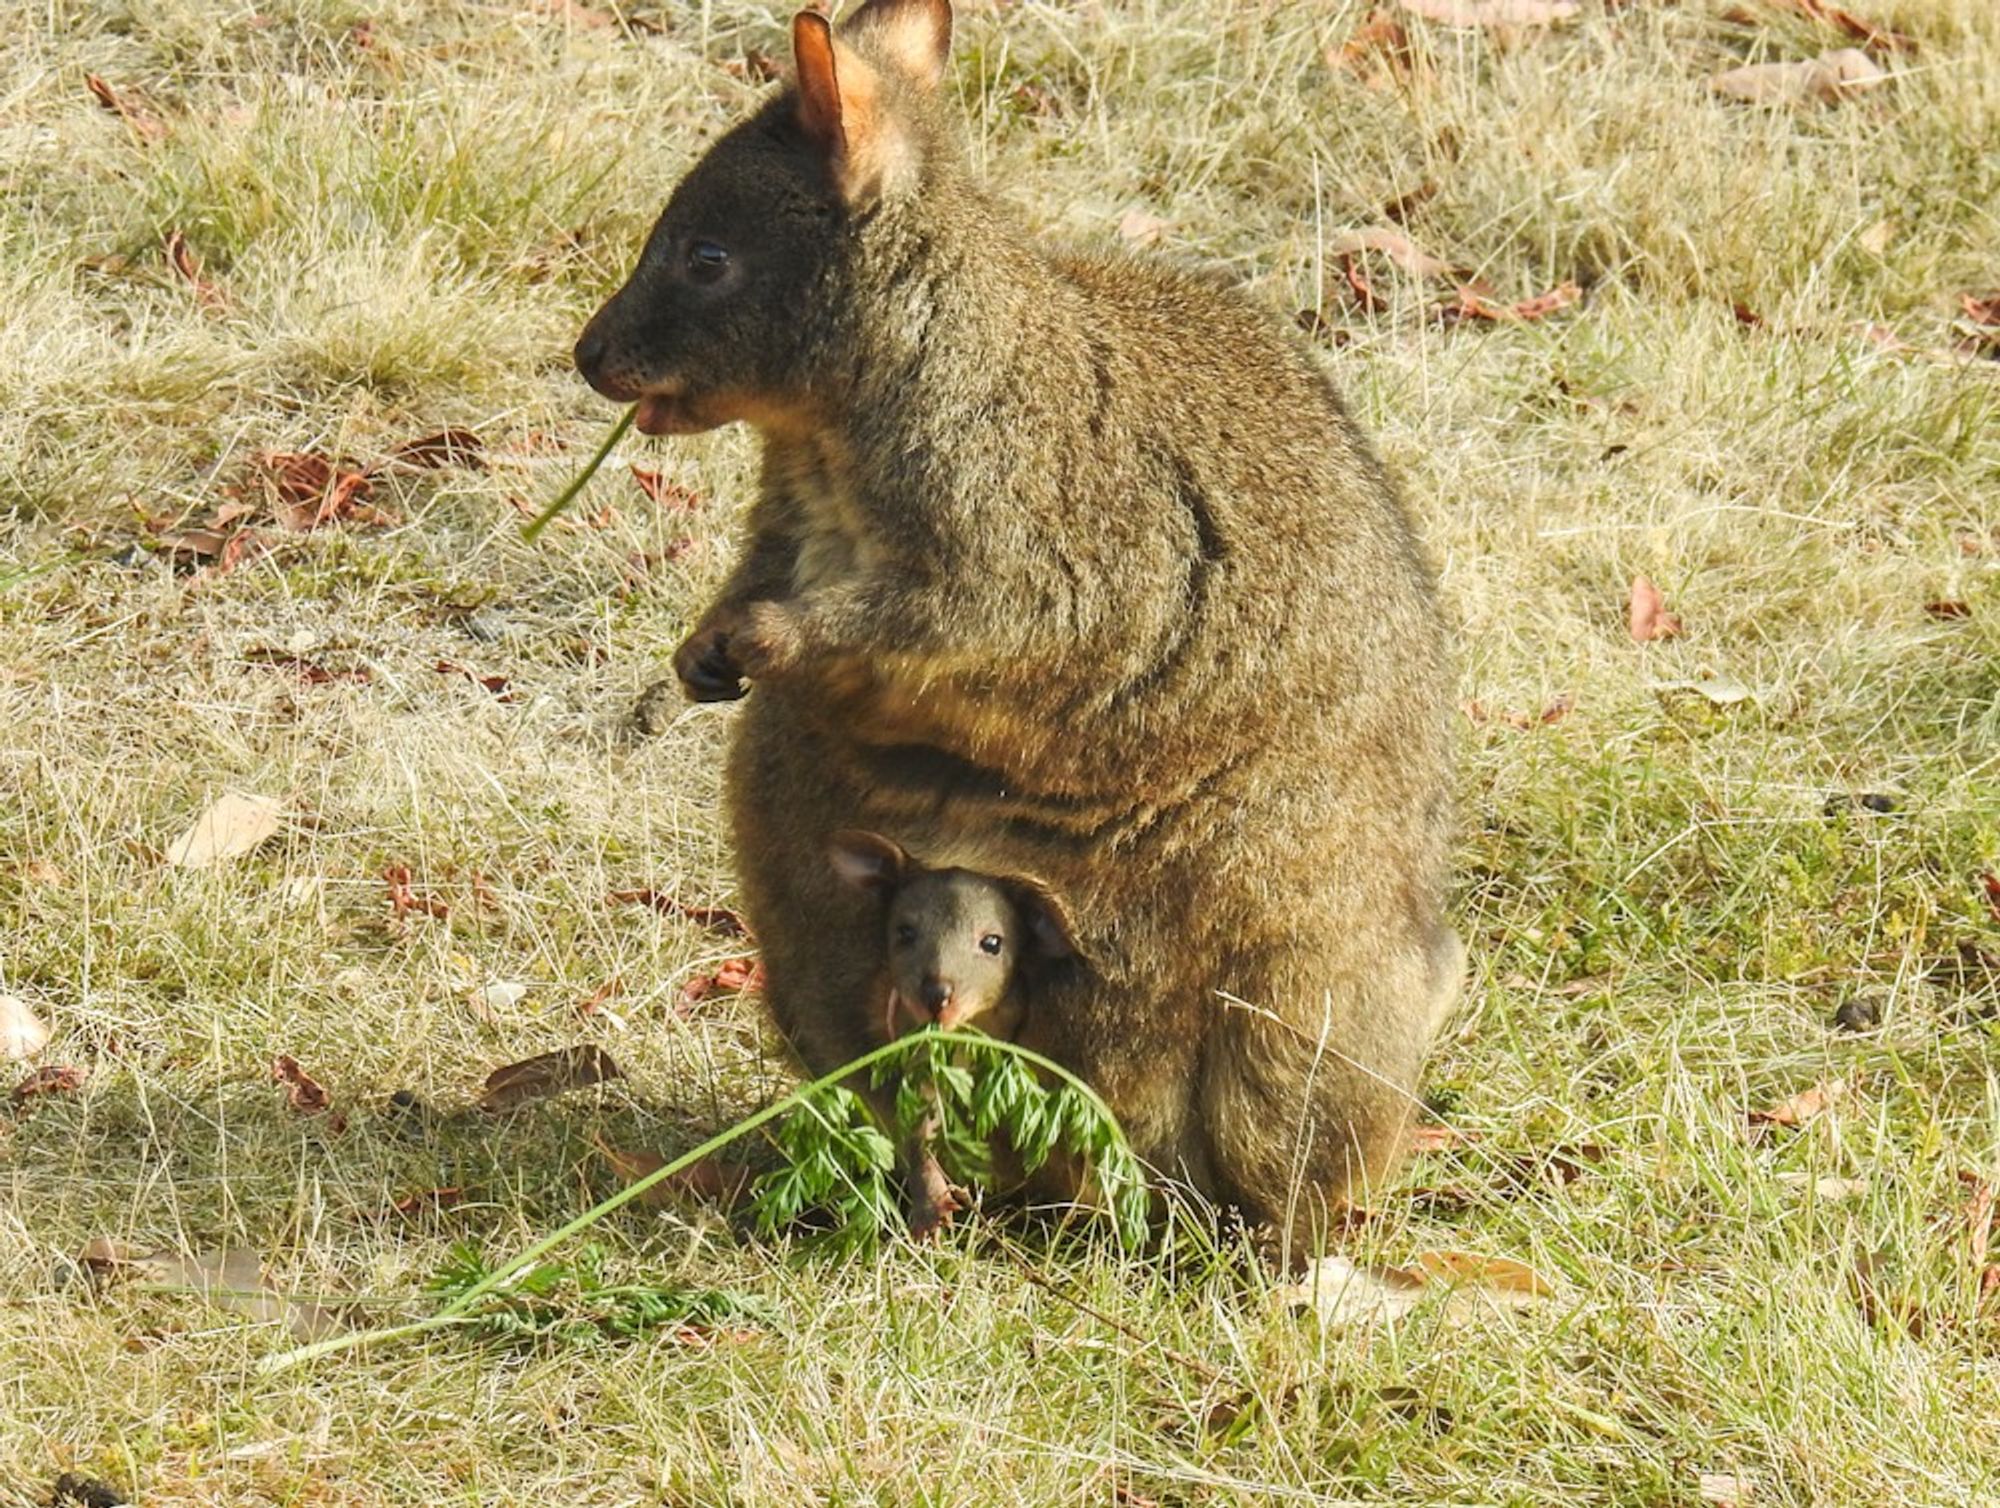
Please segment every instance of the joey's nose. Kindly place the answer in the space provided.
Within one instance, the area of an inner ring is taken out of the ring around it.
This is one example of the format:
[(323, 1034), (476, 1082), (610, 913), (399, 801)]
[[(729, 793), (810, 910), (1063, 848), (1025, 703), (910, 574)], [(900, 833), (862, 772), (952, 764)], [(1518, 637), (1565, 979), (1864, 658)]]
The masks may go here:
[(579, 373), (591, 387), (605, 397), (622, 402), (633, 402), (641, 395), (617, 370), (613, 359), (613, 342), (600, 315), (588, 324), (574, 347), (573, 360)]
[(953, 998), (954, 988), (951, 982), (934, 977), (928, 977), (922, 982), (920, 996), (922, 1005), (934, 1018), (941, 1014)]

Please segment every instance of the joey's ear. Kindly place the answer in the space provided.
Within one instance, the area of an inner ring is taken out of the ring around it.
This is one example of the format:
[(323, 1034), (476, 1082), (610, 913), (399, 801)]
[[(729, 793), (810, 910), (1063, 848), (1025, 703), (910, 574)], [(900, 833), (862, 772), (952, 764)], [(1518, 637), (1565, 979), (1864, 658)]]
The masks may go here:
[(861, 54), (840, 40), (825, 17), (815, 12), (801, 12), (793, 20), (798, 122), (804, 133), (824, 157), (842, 197), (851, 206), (862, 206), (879, 197), (885, 189), (912, 176), (916, 156), (907, 132), (897, 122), (884, 97), (884, 80)]
[(1070, 958), (1078, 953), (1074, 929), (1066, 907), (1054, 893), (1038, 881), (1025, 879), (1007, 881), (1006, 888), (1019, 915), (1027, 927), (1036, 951), (1044, 957), (1053, 960)]
[(866, 37), (878, 55), (911, 81), (928, 90), (936, 88), (944, 76), (952, 36), (953, 14), (949, 0), (869, 0), (841, 24), (843, 32), (853, 37)]
[(887, 892), (900, 885), (909, 862), (907, 853), (892, 841), (878, 834), (855, 830), (844, 830), (834, 833), (829, 841), (829, 857), (836, 874), (849, 885), (859, 889)]

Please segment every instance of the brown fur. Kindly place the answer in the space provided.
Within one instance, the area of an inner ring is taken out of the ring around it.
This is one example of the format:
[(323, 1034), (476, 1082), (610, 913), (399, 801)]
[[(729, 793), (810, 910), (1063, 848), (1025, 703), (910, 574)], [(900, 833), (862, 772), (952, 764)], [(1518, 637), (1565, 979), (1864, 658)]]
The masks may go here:
[[(868, 906), (822, 860), (834, 829), (872, 827), (945, 864), (1039, 876), (1072, 906), (1087, 967), (1037, 1001), (1021, 1039), (1081, 1073), (1108, 1099), (1141, 1154), (1210, 1195), (1306, 1237), (1393, 1163), (1426, 1047), (1457, 993), (1463, 953), (1442, 912), (1448, 839), (1448, 664), (1432, 580), (1395, 492), (1309, 352), (1270, 314), (1210, 280), (1149, 259), (1045, 250), (972, 182), (921, 59), (949, 36), (945, 0), (870, 0), (819, 53), (799, 52), (811, 109), (791, 87), (713, 147), (676, 191), (632, 279), (591, 322), (578, 365), (607, 396), (642, 401), (641, 426), (664, 433), (749, 417), (764, 435), (763, 479), (738, 567), (675, 660), (692, 695), (748, 698), (735, 727), (727, 780), (744, 907), (763, 942), (775, 1019), (808, 1066), (823, 1071), (859, 1051), (853, 1009), (881, 958)], [(724, 292), (693, 285), (687, 248), (704, 236), (739, 245)], [(833, 141), (824, 118), (828, 94), (854, 104)]]

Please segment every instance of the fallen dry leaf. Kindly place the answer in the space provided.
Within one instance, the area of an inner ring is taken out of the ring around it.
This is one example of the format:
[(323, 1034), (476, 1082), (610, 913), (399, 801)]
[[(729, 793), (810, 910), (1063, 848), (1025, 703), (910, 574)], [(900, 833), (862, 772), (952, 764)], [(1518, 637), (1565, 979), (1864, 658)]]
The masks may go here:
[(630, 467), (632, 476), (646, 496), (656, 505), (686, 512), (698, 511), (702, 503), (700, 495), (692, 489), (666, 481), (662, 473), (643, 469), (635, 464)]
[(1364, 229), (1335, 231), (1327, 237), (1326, 248), (1332, 255), (1353, 256), (1369, 251), (1379, 252), (1402, 271), (1421, 278), (1456, 278), (1460, 270), (1418, 248), (1405, 233), (1386, 227), (1372, 227)]
[(1657, 693), (1685, 693), (1697, 695), (1717, 706), (1729, 706), (1753, 699), (1755, 694), (1750, 688), (1732, 678), (1721, 675), (1709, 675), (1700, 678), (1653, 682), (1651, 688)]
[(399, 918), (414, 913), (442, 920), (448, 918), (450, 909), (447, 903), (428, 895), (418, 895), (412, 888), (412, 874), (408, 865), (390, 865), (383, 870), (383, 878), (388, 888), (388, 896), (394, 917)]
[(1980, 878), (1990, 913), (1995, 921), (2000, 921), (2000, 876), (1992, 872), (1983, 872)]
[(1843, 1097), (1847, 1086), (1841, 1081), (1825, 1081), (1766, 1110), (1753, 1110), (1747, 1114), (1752, 1125), (1802, 1126), (1817, 1117)]
[(50, 1039), (50, 1030), (24, 999), (10, 994), (0, 994), (0, 1060), (19, 1061), (38, 1056)]
[(326, 1110), (332, 1102), (326, 1090), (304, 1070), (295, 1058), (288, 1054), (281, 1054), (274, 1060), (272, 1073), (275, 1081), (285, 1086), (288, 1104), (292, 1110), (304, 1114), (316, 1114)]
[[(658, 1154), (643, 1150), (623, 1151), (604, 1141), (601, 1136), (593, 1135), (593, 1143), (622, 1184), (631, 1185), (657, 1172), (667, 1164), (667, 1159)], [(673, 1202), (670, 1180), (662, 1180), (638, 1196), (639, 1203), (656, 1208), (665, 1208)]]
[(432, 469), (450, 466), (476, 470), (484, 468), (483, 443), (475, 432), (465, 428), (450, 427), (400, 444), (389, 452), (382, 464), (415, 469)]
[(1516, 1304), (1546, 1298), (1555, 1292), (1554, 1285), (1526, 1264), (1509, 1258), (1488, 1257), (1457, 1251), (1422, 1251), (1415, 1264), (1433, 1281), (1453, 1286), (1470, 1286), (1492, 1294), (1503, 1302)]
[(593, 1044), (580, 1044), (500, 1067), (487, 1077), (478, 1105), (484, 1111), (495, 1113), (571, 1090), (622, 1077), (621, 1071), (607, 1052)]
[(460, 676), (492, 694), (496, 701), (508, 704), (515, 702), (518, 698), (510, 688), (509, 678), (499, 675), (480, 675), (469, 669), (449, 660), (439, 659), (434, 663), (434, 670), (440, 674)]
[(1749, 103), (1792, 104), (1811, 100), (1836, 101), (1887, 82), (1889, 75), (1858, 49), (1849, 48), (1832, 51), (1810, 60), (1751, 64), (1728, 70), (1709, 79), (1711, 89), (1728, 97)]
[(1978, 296), (1969, 293), (1961, 295), (1960, 303), (1965, 315), (1972, 323), (1979, 326), (2000, 328), (2000, 293)]
[(1445, 1126), (1416, 1126), (1409, 1135), (1408, 1149), (1412, 1154), (1435, 1153), (1456, 1149), (1477, 1140), (1477, 1136), (1470, 1136)]
[(1995, 1185), (1991, 1180), (1962, 1174), (1970, 1183), (1971, 1191), (1965, 1213), (1968, 1244), (1968, 1264), (1975, 1270), (1983, 1272), (1986, 1266), (1996, 1214)]
[(724, 960), (713, 972), (689, 980), (682, 988), (679, 999), (683, 1007), (717, 995), (741, 992), (756, 993), (763, 988), (764, 977), (761, 963), (753, 957), (746, 956)]
[(1964, 601), (1939, 599), (1925, 602), (1923, 610), (1927, 616), (1940, 621), (1953, 621), (1967, 619), (1972, 615), (1970, 605)]
[(145, 139), (157, 140), (168, 134), (165, 124), (144, 109), (115, 90), (108, 82), (95, 74), (85, 74), (85, 85), (104, 109), (120, 117), (136, 134)]
[(647, 888), (611, 892), (608, 898), (613, 904), (638, 904), (648, 906), (662, 914), (681, 918), (723, 936), (748, 936), (748, 929), (738, 913), (726, 907), (687, 903), (670, 893)]
[(1353, 256), (1349, 255), (1341, 258), (1344, 279), (1347, 286), (1354, 296), (1359, 307), (1365, 312), (1378, 312), (1386, 307), (1385, 301), (1375, 293), (1371, 284)]
[(1914, 51), (1917, 47), (1915, 40), (1907, 35), (1895, 32), (1877, 23), (1826, 3), (1822, 0), (1770, 0), (1776, 5), (1812, 20), (1833, 26), (1865, 44), (1891, 51)]
[(1501, 323), (1534, 322), (1573, 304), (1582, 298), (1581, 286), (1571, 279), (1543, 294), (1509, 304), (1495, 304), (1471, 285), (1459, 287), (1454, 300), (1440, 308), (1439, 315), (1446, 323), (1457, 323), (1473, 320)]
[(315, 452), (263, 452), (254, 458), (272, 495), (272, 514), (279, 523), (293, 532), (308, 532), (334, 522), (386, 527), (397, 522), (395, 516), (363, 502), (373, 487), (366, 471), (337, 463)]
[(1385, 70), (1391, 79), (1409, 76), (1419, 65), (1418, 56), (1411, 45), (1407, 29), (1397, 16), (1378, 6), (1356, 28), (1339, 48), (1329, 47), (1325, 55), (1327, 66), (1366, 77), (1370, 83), (1380, 83)]
[(1582, 8), (1575, 0), (1398, 0), (1406, 11), (1429, 20), (1460, 27), (1500, 27), (1544, 25), (1574, 18)]
[(1697, 1496), (1701, 1502), (1715, 1508), (1751, 1508), (1753, 1501), (1750, 1479), (1733, 1474), (1702, 1472), (1697, 1475)]
[(1657, 588), (1646, 576), (1635, 576), (1632, 581), (1628, 606), (1628, 627), (1631, 638), (1640, 643), (1677, 636), (1682, 632), (1682, 620), (1665, 609), (1664, 598)]
[(419, 1190), (394, 1201), (381, 1215), (391, 1214), (408, 1219), (416, 1219), (427, 1213), (443, 1212), (456, 1207), (464, 1199), (464, 1189), (458, 1186), (446, 1186)]
[(221, 290), (204, 276), (199, 259), (181, 230), (171, 230), (163, 239), (163, 251), (169, 265), (191, 288), (202, 305), (211, 309), (221, 309), (228, 302)]
[(1427, 1280), (1423, 1273), (1385, 1266), (1362, 1267), (1343, 1256), (1332, 1254), (1319, 1258), (1302, 1281), (1273, 1289), (1272, 1299), (1283, 1308), (1311, 1310), (1323, 1325), (1338, 1327), (1400, 1318), (1414, 1309), (1423, 1298)]
[(1128, 244), (1136, 248), (1147, 248), (1157, 245), (1171, 227), (1171, 222), (1135, 206), (1124, 213), (1117, 224), (1118, 235)]
[(165, 862), (174, 867), (199, 869), (250, 853), (280, 832), (282, 806), (274, 797), (228, 791), (199, 816), (191, 829), (167, 849)]
[(192, 1291), (222, 1308), (262, 1323), (283, 1323), (298, 1341), (314, 1340), (344, 1327), (334, 1310), (319, 1303), (294, 1299), (273, 1289), (256, 1252), (240, 1248), (209, 1249), (186, 1255), (164, 1250), (135, 1256), (121, 1243), (101, 1239), (87, 1244), (77, 1260), (101, 1279), (119, 1275), (162, 1288)]
[(343, 682), (366, 685), (373, 679), (369, 667), (359, 666), (336, 669), (302, 655), (269, 647), (253, 647), (242, 656), (247, 663), (291, 672), (304, 684), (321, 685)]
[(1865, 1179), (1822, 1176), (1816, 1177), (1802, 1172), (1778, 1174), (1779, 1184), (1789, 1189), (1804, 1189), (1810, 1187), (1817, 1198), (1830, 1202), (1845, 1202), (1865, 1195), (1872, 1185)]
[(16, 1085), (10, 1095), (10, 1103), (17, 1108), (34, 1098), (75, 1091), (81, 1087), (87, 1076), (82, 1068), (71, 1065), (48, 1065), (32, 1071)]

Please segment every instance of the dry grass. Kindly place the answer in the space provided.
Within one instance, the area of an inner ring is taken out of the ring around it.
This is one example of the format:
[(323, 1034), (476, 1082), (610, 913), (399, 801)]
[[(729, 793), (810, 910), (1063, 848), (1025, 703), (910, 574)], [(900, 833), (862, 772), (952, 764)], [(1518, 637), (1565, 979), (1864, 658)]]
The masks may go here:
[[(1935, 967), (1965, 940), (2000, 952), (1976, 879), (2000, 854), (2000, 365), (1943, 359), (1958, 293), (2000, 287), (2000, 28), (1984, 0), (1876, 0), (1856, 7), (1919, 39), (1884, 89), (1836, 107), (1758, 110), (1711, 99), (1702, 80), (1735, 60), (1809, 56), (1844, 39), (1779, 5), (1640, 2), (1512, 39), (1415, 24), (1408, 70), (1325, 65), (1364, 18), (1358, 4), (1212, 1), (966, 6), (957, 79), (983, 170), (1051, 232), (1103, 240), (1134, 206), (1168, 220), (1164, 252), (1219, 264), (1330, 331), (1329, 360), (1410, 489), (1463, 629), (1465, 695), (1495, 713), (1577, 698), (1552, 726), (1467, 725), (1463, 913), (1478, 977), (1433, 1075), (1438, 1111), (1479, 1145), (1417, 1160), (1356, 1249), (1392, 1261), (1440, 1246), (1527, 1258), (1563, 1285), (1556, 1301), (1470, 1325), (1431, 1307), (1392, 1330), (1328, 1335), (1271, 1309), (1229, 1263), (1129, 1263), (1095, 1247), (1025, 1250), (1091, 1309), (1022, 1281), (1003, 1228), (977, 1221), (940, 1249), (833, 1267), (737, 1240), (699, 1214), (619, 1217), (604, 1232), (618, 1269), (761, 1292), (782, 1318), (756, 1341), (507, 1351), (450, 1337), (264, 1381), (248, 1369), (286, 1339), (177, 1296), (87, 1293), (61, 1278), (85, 1239), (257, 1247), (288, 1289), (403, 1300), (462, 1238), (498, 1257), (579, 1211), (608, 1182), (590, 1139), (674, 1150), (768, 1095), (781, 1073), (748, 1006), (676, 998), (728, 945), (604, 895), (638, 885), (727, 897), (716, 802), (719, 708), (642, 739), (625, 715), (722, 568), (750, 457), (741, 434), (624, 451), (712, 500), (695, 518), (654, 511), (614, 467), (586, 501), (612, 513), (524, 548), (510, 499), (544, 500), (611, 419), (567, 369), (567, 341), (622, 272), (674, 175), (756, 91), (719, 65), (779, 44), (778, 8), (640, 3), (620, 27), (563, 4), (14, 2), (0, 22), (0, 987), (34, 1000), (87, 1087), (0, 1114), (0, 1502), (38, 1502), (72, 1468), (178, 1503), (1375, 1502), (1693, 1505), (1704, 1473), (1742, 1478), (1755, 1505), (2000, 1502), (1995, 1298), (1980, 1294), (1960, 1174), (2000, 1174), (1993, 990)], [(262, 451), (319, 448), (364, 459), (450, 422), (479, 431), (491, 465), (390, 477), (372, 498), (402, 523), (289, 537), (229, 574), (176, 575), (143, 522), (204, 518)], [(1356, 310), (1328, 245), (1408, 194), (1411, 237), (1516, 299), (1578, 277), (1582, 306), (1535, 325), (1446, 328), (1427, 315), (1450, 291), (1368, 262), (1384, 311)], [(609, 1046), (630, 1079), (496, 1124), (456, 1114), (490, 1065), (585, 1037)], [(227, 786), (284, 796), (294, 821), (273, 849), (212, 873), (163, 870), (155, 854)], [(1845, 1103), (1803, 1130), (1748, 1134), (1743, 1114), (1823, 1078), (1850, 1085)], [(286, 1051), (327, 1081), (347, 1129), (293, 1116), (268, 1072)], [(1642, 648), (1623, 632), (1634, 573), (1659, 581), (1689, 632)], [(453, 916), (390, 928), (379, 871), (402, 862)], [(1585, 1142), (1603, 1150), (1574, 1183), (1509, 1179), (1515, 1159)], [(312, 686), (251, 656), (286, 646), (371, 679)], [(448, 1214), (383, 1219), (394, 1199), (442, 1184), (468, 1193)], [(98, 106), (83, 78), (105, 78), (164, 129), (150, 136)], [(178, 229), (218, 292), (205, 304), (160, 256)], [(1755, 692), (1733, 707), (1655, 688), (1709, 675)], [(1836, 1034), (1831, 1012), (1850, 997), (1879, 1005), (1879, 1029)], [(511, 702), (432, 668), (441, 659), (510, 678)], [(470, 992), (495, 979), (533, 990), (482, 1020)], [(1822, 810), (1850, 792), (1892, 792), (1894, 816)], [(442, 1112), (414, 1128), (386, 1100), (407, 1087)], [(573, 1008), (614, 977), (623, 991), (586, 1024)], [(1887, 324), (1919, 352), (1889, 353), (1853, 330)]]

